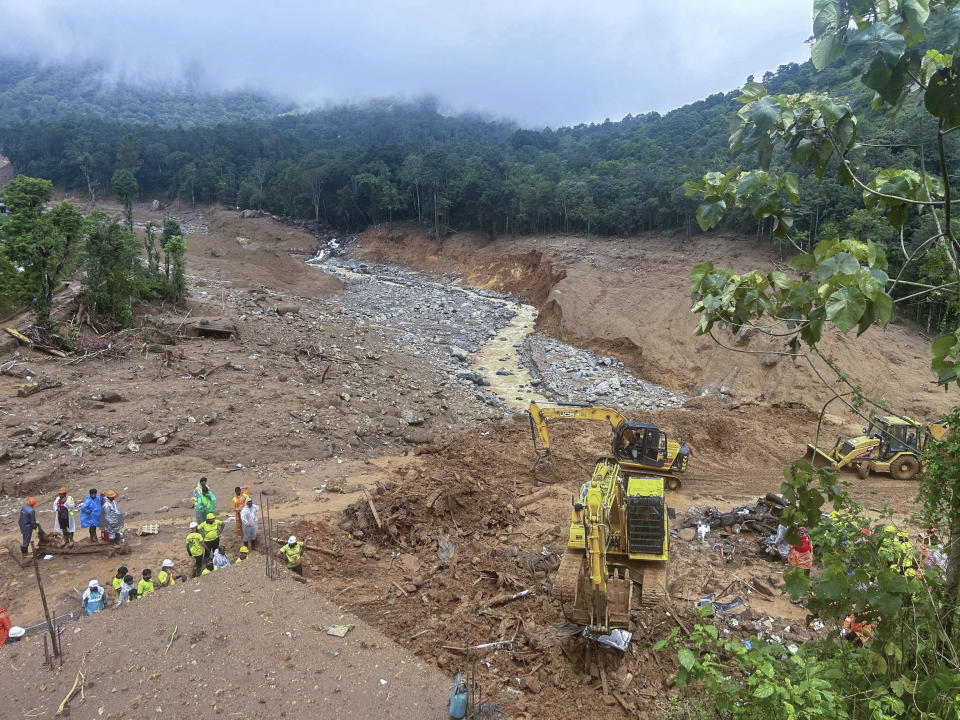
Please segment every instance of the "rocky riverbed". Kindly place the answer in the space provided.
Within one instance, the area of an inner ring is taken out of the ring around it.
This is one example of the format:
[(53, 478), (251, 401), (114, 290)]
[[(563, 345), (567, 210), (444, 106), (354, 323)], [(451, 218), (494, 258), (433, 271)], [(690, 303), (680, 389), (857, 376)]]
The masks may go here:
[(317, 268), (342, 278), (348, 289), (337, 300), (342, 312), (354, 318), (360, 326), (369, 326), (392, 336), (397, 347), (418, 355), (426, 355), (433, 363), (445, 367), (466, 389), (471, 387), (477, 398), (490, 405), (507, 410), (524, 410), (531, 400), (612, 404), (625, 409), (652, 409), (683, 406), (685, 395), (639, 379), (617, 359), (572, 346), (535, 331), (536, 309), (506, 294), (460, 286), (459, 281), (432, 277), (405, 268), (352, 261), (347, 258), (332, 258), (311, 263)]

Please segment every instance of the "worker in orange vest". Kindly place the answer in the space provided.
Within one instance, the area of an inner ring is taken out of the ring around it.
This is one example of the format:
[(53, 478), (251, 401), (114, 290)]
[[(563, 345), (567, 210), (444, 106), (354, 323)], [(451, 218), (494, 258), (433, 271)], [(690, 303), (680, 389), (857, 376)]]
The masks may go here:
[(241, 516), (240, 518), (241, 511), (245, 506), (247, 501), (250, 497), (250, 489), (248, 485), (243, 488), (239, 487), (235, 487), (235, 494), (231, 500), (231, 504), (232, 508), (235, 513), (237, 537), (242, 539)]

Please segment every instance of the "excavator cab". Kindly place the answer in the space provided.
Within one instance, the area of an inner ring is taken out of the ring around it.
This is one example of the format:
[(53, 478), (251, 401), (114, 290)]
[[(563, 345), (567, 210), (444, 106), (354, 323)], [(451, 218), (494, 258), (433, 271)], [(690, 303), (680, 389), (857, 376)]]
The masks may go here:
[(614, 439), (614, 455), (619, 460), (640, 464), (652, 467), (663, 467), (667, 459), (667, 436), (653, 424), (640, 422), (623, 422), (616, 429)]

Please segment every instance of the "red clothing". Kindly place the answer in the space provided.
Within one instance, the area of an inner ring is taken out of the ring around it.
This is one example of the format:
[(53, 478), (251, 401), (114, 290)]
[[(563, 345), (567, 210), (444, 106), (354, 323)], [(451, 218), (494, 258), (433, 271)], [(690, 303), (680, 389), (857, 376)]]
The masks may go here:
[(800, 545), (796, 546), (790, 546), (795, 550), (800, 553), (812, 552), (812, 547), (809, 535), (802, 536)]
[(0, 610), (0, 647), (4, 646), (9, 635), (9, 632), (12, 625), (11, 621), (9, 617), (1, 607)]

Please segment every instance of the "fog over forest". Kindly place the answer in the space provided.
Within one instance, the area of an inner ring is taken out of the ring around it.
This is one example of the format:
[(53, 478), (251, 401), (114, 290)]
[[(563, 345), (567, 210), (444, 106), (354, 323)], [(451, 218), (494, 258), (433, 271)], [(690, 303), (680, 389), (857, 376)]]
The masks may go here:
[(51, 62), (92, 62), (105, 67), (107, 77), (154, 85), (184, 84), (202, 90), (257, 89), (310, 106), (387, 97), (436, 96), (446, 112), (474, 111), (536, 127), (593, 122), (653, 111), (663, 112), (714, 93), (740, 86), (746, 76), (806, 58), (810, 23), (809, 0), (787, 0), (783, 2), (684, 0), (668, 4), (619, 0), (603, 3), (602, 13), (589, 3), (489, 0), (472, 4), (406, 1), (296, 3), (210, 2), (119, 3), (96, 0), (75, 4), (41, 0), (0, 0), (0, 55)]

